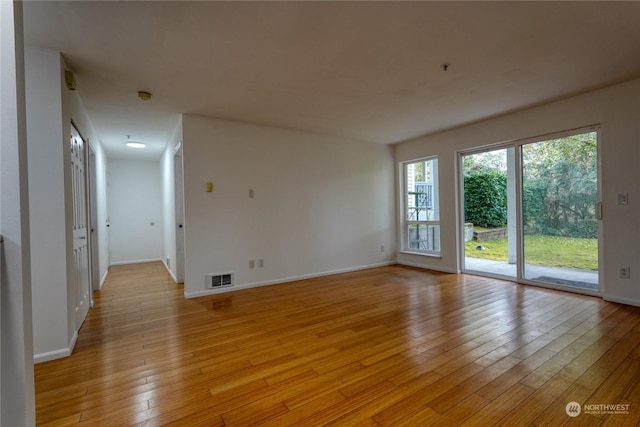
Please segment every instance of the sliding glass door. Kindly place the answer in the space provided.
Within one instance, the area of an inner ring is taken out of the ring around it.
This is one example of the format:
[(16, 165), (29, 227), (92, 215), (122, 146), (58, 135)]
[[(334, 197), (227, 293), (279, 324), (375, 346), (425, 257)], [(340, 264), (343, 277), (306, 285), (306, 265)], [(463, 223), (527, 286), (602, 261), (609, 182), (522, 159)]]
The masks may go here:
[(512, 278), (516, 278), (517, 249), (515, 232), (516, 228), (515, 177), (513, 160), (514, 148), (500, 148), (492, 150), (466, 154), (462, 156), (463, 174), (464, 212), (464, 263), (465, 270)]
[(515, 143), (492, 149), (461, 154), (463, 222), (462, 226), (463, 271), (515, 279), (523, 282), (561, 288), (571, 288), (588, 292), (599, 292), (598, 254), (599, 229), (598, 140), (595, 128), (555, 137)]
[(598, 203), (597, 132), (587, 132), (579, 134), (522, 145), (522, 167), (523, 257), (523, 277), (530, 280), (598, 291)]

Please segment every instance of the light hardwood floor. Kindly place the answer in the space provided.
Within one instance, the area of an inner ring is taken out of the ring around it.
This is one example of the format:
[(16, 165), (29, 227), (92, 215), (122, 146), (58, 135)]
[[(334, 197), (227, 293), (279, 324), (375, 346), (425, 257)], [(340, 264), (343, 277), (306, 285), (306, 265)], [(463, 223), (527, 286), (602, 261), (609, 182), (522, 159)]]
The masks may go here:
[[(185, 300), (182, 286), (174, 284), (160, 263), (112, 267), (102, 291), (95, 294), (95, 304), (81, 330), (74, 354), (67, 358), (36, 365), (36, 400), (38, 425), (123, 426), (127, 425), (224, 426), (319, 426), (544, 425), (636, 425), (640, 419), (640, 308), (605, 302), (601, 299), (518, 285), (503, 281), (465, 275), (444, 274), (394, 266), (239, 291), (222, 295)], [(583, 414), (571, 419), (564, 410), (571, 400), (583, 404), (629, 404), (628, 415)]]

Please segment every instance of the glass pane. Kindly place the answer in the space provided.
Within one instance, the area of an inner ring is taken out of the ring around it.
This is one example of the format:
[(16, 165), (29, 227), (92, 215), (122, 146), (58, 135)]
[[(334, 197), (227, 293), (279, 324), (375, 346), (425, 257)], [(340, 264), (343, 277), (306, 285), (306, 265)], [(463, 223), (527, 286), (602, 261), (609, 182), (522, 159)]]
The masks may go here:
[(405, 220), (407, 224), (404, 249), (436, 253), (440, 251), (440, 230), (438, 222), (439, 218), (438, 211), (439, 206), (438, 193), (438, 181), (437, 158), (431, 158), (404, 164), (406, 193), (405, 206)]
[(440, 226), (432, 224), (409, 224), (407, 229), (408, 243), (408, 248), (413, 250), (437, 252), (440, 252)]
[(523, 216), (524, 278), (562, 286), (570, 286), (593, 290), (598, 290), (598, 223), (595, 210), (597, 200), (597, 133), (591, 132), (526, 145), (522, 146), (523, 180)]
[(515, 149), (510, 148), (495, 150), (463, 156), (464, 194), (464, 228), (465, 270), (482, 272), (511, 277), (516, 277), (517, 248), (515, 242), (516, 205), (515, 200)]
[(406, 217), (407, 221), (429, 221), (438, 220), (437, 207), (437, 191), (434, 190), (435, 186), (437, 170), (437, 159), (430, 159), (406, 164), (405, 168), (406, 172), (407, 196), (406, 203)]

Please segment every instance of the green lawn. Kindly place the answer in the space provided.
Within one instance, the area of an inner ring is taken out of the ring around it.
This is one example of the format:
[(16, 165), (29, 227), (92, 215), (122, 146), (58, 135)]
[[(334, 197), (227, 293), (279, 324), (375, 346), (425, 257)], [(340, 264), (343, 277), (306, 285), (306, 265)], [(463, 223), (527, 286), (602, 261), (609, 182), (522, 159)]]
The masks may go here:
[[(538, 235), (525, 235), (525, 259), (528, 264), (544, 265), (554, 267), (560, 267), (575, 268), (587, 270), (598, 270), (597, 239), (574, 238)], [(507, 262), (507, 239), (501, 239), (482, 242), (470, 241), (465, 243), (466, 256)], [(479, 245), (483, 246), (485, 250), (476, 250)]]

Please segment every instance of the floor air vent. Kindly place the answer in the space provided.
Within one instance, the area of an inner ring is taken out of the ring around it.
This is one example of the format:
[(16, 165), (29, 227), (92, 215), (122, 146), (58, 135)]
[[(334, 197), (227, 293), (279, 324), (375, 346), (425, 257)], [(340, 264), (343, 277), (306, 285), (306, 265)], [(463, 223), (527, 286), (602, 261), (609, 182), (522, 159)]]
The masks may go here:
[(215, 288), (233, 286), (234, 284), (234, 275), (233, 271), (228, 273), (212, 274), (206, 275), (206, 283), (208, 288)]

